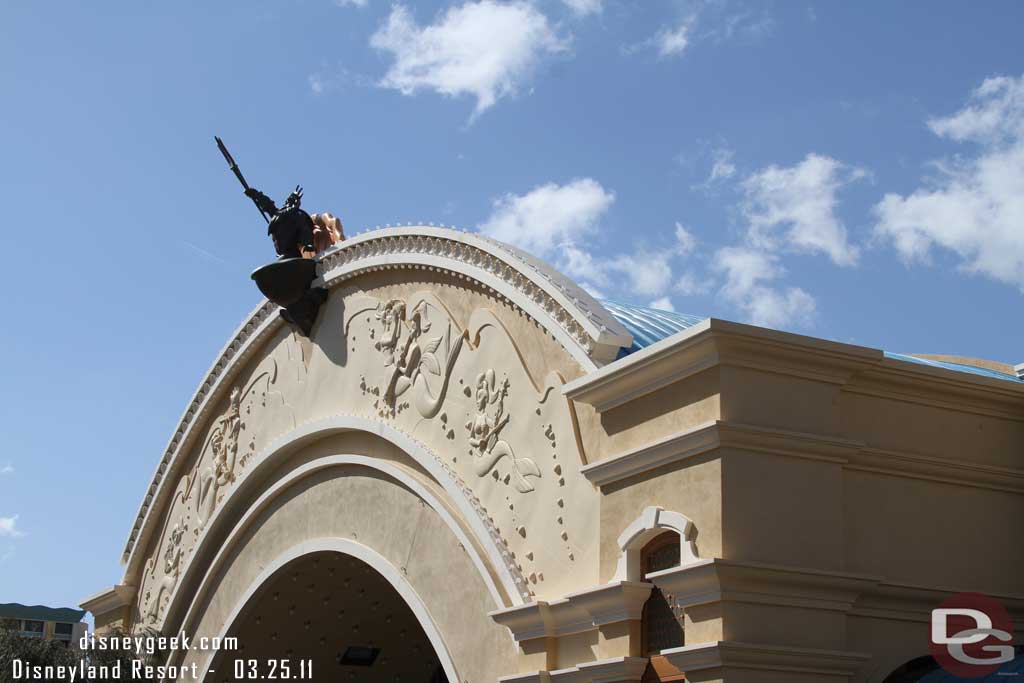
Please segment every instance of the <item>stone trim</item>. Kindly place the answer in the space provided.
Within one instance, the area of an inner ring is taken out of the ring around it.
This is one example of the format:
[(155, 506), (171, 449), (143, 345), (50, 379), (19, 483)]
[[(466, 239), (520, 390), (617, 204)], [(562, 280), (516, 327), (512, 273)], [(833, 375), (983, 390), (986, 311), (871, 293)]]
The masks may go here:
[(641, 553), (646, 544), (665, 531), (673, 531), (680, 536), (680, 556), (678, 565), (684, 566), (699, 560), (693, 537), (695, 528), (691, 520), (681, 513), (666, 510), (658, 506), (648, 506), (639, 517), (627, 526), (616, 540), (620, 553), (614, 580), (624, 581), (626, 580), (639, 581), (643, 579), (641, 568)]
[(118, 584), (91, 596), (81, 601), (80, 607), (96, 616), (110, 612), (124, 607), (130, 603), (134, 596), (135, 587), (123, 584)]
[(566, 384), (562, 391), (568, 398), (592, 405), (599, 413), (615, 408), (717, 365), (729, 365), (794, 376), (835, 384), (844, 384), (856, 371), (876, 365), (883, 359), (882, 351), (736, 323), (714, 318), (709, 318), (603, 368)]
[(648, 662), (647, 657), (619, 657), (577, 664), (576, 666), (548, 671), (537, 671), (500, 677), (498, 683), (638, 683), (641, 679)]
[(718, 602), (739, 602), (849, 612), (859, 596), (879, 583), (882, 578), (873, 576), (722, 559), (711, 559), (647, 574), (647, 578), (660, 588), (665, 594), (672, 595), (677, 607), (684, 610), (694, 606)]
[(650, 583), (634, 581), (617, 581), (608, 584), (573, 593), (561, 599), (552, 601), (537, 601), (514, 607), (492, 611), (488, 614), (494, 621), (509, 628), (513, 638), (518, 642), (544, 637), (558, 637), (592, 630), (602, 625), (641, 618), (642, 609), (653, 587)]
[(672, 463), (678, 463), (719, 448), (725, 447), (786, 457), (795, 457), (833, 463), (847, 469), (876, 472), (889, 475), (937, 481), (962, 486), (971, 486), (1024, 494), (1024, 470), (957, 461), (914, 453), (873, 448), (862, 442), (835, 436), (811, 434), (718, 420), (712, 420), (642, 446), (584, 466), (580, 471), (597, 487), (608, 486)]
[[(621, 347), (629, 347), (633, 341), (627, 330), (589, 294), (538, 259), (494, 240), (449, 229), (420, 226), (378, 230), (358, 235), (332, 247), (318, 258), (321, 281), (331, 288), (363, 272), (384, 269), (427, 269), (447, 272), (458, 278), (476, 280), (498, 296), (507, 300), (550, 331), (587, 372), (614, 358)], [(150, 513), (154, 503), (167, 495), (164, 482), (179, 453), (186, 452), (194, 440), (196, 425), (201, 426), (226, 385), (242, 365), (283, 324), (276, 314), (277, 307), (264, 299), (234, 333), (204, 377), (185, 410), (156, 467), (122, 552), (121, 563), (130, 565), (138, 539), (147, 535), (153, 523)]]
[[(318, 458), (291, 471), (264, 490), (241, 513), (208, 564), (193, 562), (194, 558), (204, 552), (209, 538), (221, 532), (220, 526), (222, 518), (236, 513), (234, 501), (247, 496), (250, 486), (259, 484), (296, 446), (316, 438), (347, 431), (370, 431), (371, 421), (364, 418), (330, 418), (307, 424), (270, 444), (238, 480), (228, 499), (218, 507), (196, 541), (196, 548), (184, 566), (159, 624), (163, 629), (170, 623), (177, 623), (177, 612), (184, 611), (182, 627), (191, 628), (188, 616), (203, 595), (205, 585), (210, 576), (215, 576), (236, 542), (275, 496), (302, 479), (324, 469), (350, 465), (362, 466), (379, 472), (411, 491), (438, 514), (464, 546), (488, 587), (496, 604), (521, 604), (530, 597), (528, 584), (512, 558), (511, 552), (486, 515), (480, 515), (479, 501), (465, 494), (457, 482), (437, 471), (446, 467), (419, 443), (395, 431), (378, 425), (376, 434), (403, 450), (431, 475), (449, 497), (451, 506), (459, 513), (468, 530), (464, 530), (446, 504), (408, 473), (394, 464), (366, 456), (336, 455)], [(182, 594), (189, 604), (180, 604)]]
[(613, 363), (567, 383), (562, 392), (570, 399), (591, 405), (599, 412), (610, 410), (708, 369), (718, 366), (740, 367), (801, 378), (840, 386), (846, 391), (1024, 421), (1024, 384), (886, 357), (881, 350), (851, 345), (710, 318)]
[(334, 286), (344, 280), (366, 271), (411, 266), (447, 273), (459, 278), (476, 280), (538, 321), (544, 321), (567, 350), (588, 370), (613, 359), (620, 348), (631, 346), (632, 338), (628, 331), (587, 292), (536, 258), (511, 247), (478, 235), (440, 228), (417, 227), (388, 229), (363, 234), (340, 243), (320, 256), (322, 280), (327, 286)]
[(674, 666), (687, 673), (704, 670), (732, 667), (758, 671), (780, 671), (796, 673), (829, 675), (846, 678), (853, 675), (870, 659), (870, 655), (856, 652), (810, 649), (782, 646), (753, 644), (729, 641), (718, 641), (662, 650), (661, 654)]

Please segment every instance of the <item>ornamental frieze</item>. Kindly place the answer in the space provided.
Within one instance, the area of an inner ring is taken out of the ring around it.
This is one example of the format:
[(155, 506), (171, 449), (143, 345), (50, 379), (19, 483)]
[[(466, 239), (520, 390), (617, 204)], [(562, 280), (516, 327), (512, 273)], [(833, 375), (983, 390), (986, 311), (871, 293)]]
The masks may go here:
[[(323, 307), (314, 341), (282, 329), (225, 391), (220, 410), (210, 422), (189, 468), (181, 477), (141, 582), (137, 614), (149, 624), (159, 625), (198, 545), (240, 479), (266, 455), (268, 446), (303, 423), (344, 415), (379, 421), (423, 444), (484, 524), (523, 601), (565, 592), (564, 577), (596, 573), (596, 497), (593, 487), (577, 472), (583, 463), (570, 404), (560, 393), (563, 377), (553, 370), (538, 378), (524, 361), (530, 349), (519, 344), (554, 343), (535, 327), (521, 326), (516, 333), (532, 335), (520, 343), (479, 294), (473, 307), (460, 300), (454, 310), (471, 311), (458, 317), (433, 290), (407, 292), (400, 286), (388, 286), (377, 297), (358, 290), (336, 290)], [(577, 568), (577, 574), (554, 571), (567, 561)]]

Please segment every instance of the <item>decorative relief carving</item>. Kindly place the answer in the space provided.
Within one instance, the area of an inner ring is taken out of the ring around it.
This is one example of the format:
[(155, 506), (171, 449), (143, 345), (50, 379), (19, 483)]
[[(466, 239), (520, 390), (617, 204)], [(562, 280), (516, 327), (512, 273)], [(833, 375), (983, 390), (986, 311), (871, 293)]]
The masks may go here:
[[(221, 490), (236, 480), (236, 465), (244, 466), (255, 449), (255, 440), (250, 440), (242, 457), (238, 458), (240, 433), (243, 426), (242, 407), (244, 403), (246, 415), (252, 413), (252, 401), (246, 402), (250, 397), (257, 397), (260, 407), (266, 407), (268, 395), (277, 378), (277, 362), (272, 360), (270, 369), (256, 374), (244, 389), (235, 386), (231, 391), (225, 413), (217, 419), (202, 451), (185, 497), (194, 499), (194, 511), (197, 523), (194, 531), (197, 535), (206, 525), (222, 496)], [(202, 468), (203, 460), (209, 460), (209, 464)], [(204, 458), (207, 452), (211, 458)]]
[(477, 415), (465, 425), (470, 434), (469, 443), (475, 450), (475, 454), (478, 459), (475, 466), (477, 475), (482, 477), (488, 474), (499, 460), (508, 456), (512, 465), (512, 475), (517, 490), (522, 493), (533, 491), (535, 487), (526, 480), (526, 476), (541, 477), (541, 471), (530, 458), (517, 458), (512, 448), (506, 441), (499, 438), (501, 432), (509, 422), (510, 415), (505, 412), (504, 402), (509, 390), (509, 380), (505, 377), (500, 385), (496, 387), (496, 375), (494, 369), (489, 369), (477, 376), (476, 383), (475, 400)]
[[(429, 308), (422, 300), (415, 305), (408, 316), (406, 302), (394, 299), (378, 305), (375, 315), (381, 335), (373, 346), (385, 356), (384, 364), (390, 373), (382, 397), (386, 410), (393, 415), (404, 406), (398, 401), (410, 388), (417, 387), (412, 401), (423, 418), (432, 418), (438, 413), (446, 395), (454, 366), (466, 336), (460, 333), (453, 342), (451, 321), (447, 322), (444, 334), (430, 338), (423, 338), (433, 327), (428, 317)], [(440, 385), (433, 391), (426, 375), (439, 378)]]
[[(161, 580), (155, 598), (151, 599), (146, 614), (146, 619), (152, 624), (157, 622), (165, 605), (176, 585), (180, 574), (183, 554), (182, 541), (188, 524), (179, 518), (178, 522), (173, 526), (170, 532), (167, 547), (164, 553), (164, 575)], [(147, 593), (147, 598), (151, 594)]]

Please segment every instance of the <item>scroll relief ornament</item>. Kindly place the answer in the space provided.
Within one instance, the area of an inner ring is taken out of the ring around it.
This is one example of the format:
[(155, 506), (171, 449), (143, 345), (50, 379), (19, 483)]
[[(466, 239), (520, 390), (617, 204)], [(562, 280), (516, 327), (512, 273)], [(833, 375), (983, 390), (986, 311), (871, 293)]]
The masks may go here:
[(250, 412), (252, 405), (245, 402), (261, 384), (263, 389), (256, 393), (265, 408), (270, 387), (277, 379), (277, 365), (276, 360), (270, 369), (257, 374), (244, 390), (236, 386), (231, 390), (226, 411), (215, 423), (202, 452), (210, 454), (209, 463), (204, 468), (202, 455), (185, 497), (192, 497), (197, 524), (194, 533), (201, 531), (212, 516), (221, 496), (219, 492), (235, 481), (238, 465), (244, 466), (255, 449), (255, 441), (250, 441), (245, 454), (238, 458), (241, 431), (245, 425), (242, 417), (243, 405), (247, 406), (244, 412)]
[[(376, 330), (371, 331), (371, 338), (380, 333), (380, 337), (374, 344), (375, 349), (384, 354), (388, 378), (382, 399), (387, 410), (393, 415), (405, 407), (400, 399), (414, 387), (420, 387), (414, 393), (413, 403), (423, 418), (432, 418), (438, 413), (446, 395), (454, 366), (463, 345), (465, 334), (460, 334), (453, 339), (450, 320), (443, 334), (427, 338), (433, 324), (428, 318), (428, 305), (421, 301), (409, 312), (404, 301), (394, 299), (378, 305), (375, 314), (378, 325)], [(429, 377), (437, 378), (433, 381), (435, 389), (431, 388)]]
[(505, 377), (499, 386), (496, 382), (496, 375), (494, 369), (489, 369), (477, 376), (475, 396), (476, 416), (464, 425), (469, 433), (469, 442), (477, 459), (475, 469), (478, 476), (486, 476), (502, 458), (509, 457), (515, 488), (521, 493), (533, 491), (534, 487), (525, 477), (541, 477), (541, 471), (532, 459), (517, 457), (509, 443), (500, 438), (500, 433), (509, 423), (510, 415), (504, 411), (504, 403), (509, 391), (509, 380)]
[(150, 601), (146, 615), (147, 620), (152, 624), (157, 622), (164, 606), (165, 598), (169, 599), (179, 579), (183, 554), (182, 541), (188, 525), (180, 519), (170, 531), (168, 543), (164, 553), (164, 575), (160, 582), (156, 597)]

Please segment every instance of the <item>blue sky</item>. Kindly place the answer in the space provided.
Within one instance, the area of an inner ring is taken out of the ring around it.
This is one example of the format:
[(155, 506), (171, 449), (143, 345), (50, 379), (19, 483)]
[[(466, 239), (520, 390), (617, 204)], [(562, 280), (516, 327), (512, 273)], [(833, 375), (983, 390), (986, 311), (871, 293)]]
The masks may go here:
[(11, 0), (0, 5), (0, 181), (9, 254), (0, 277), (7, 305), (0, 340), (7, 389), (0, 400), (0, 601), (70, 605), (120, 579), (119, 553), (153, 468), (187, 401), (221, 346), (259, 297), (247, 273), (274, 255), (264, 227), (217, 152), (211, 136), (223, 136), (251, 183), (280, 200), (295, 183), (303, 183), (307, 208), (339, 214), (349, 233), (384, 224), (431, 222), (481, 230), (528, 247), (607, 298), (744, 321), (895, 351), (948, 353), (1024, 362), (1020, 308), (1024, 275), (1024, 55), (1019, 48), (1024, 5), (1012, 2), (745, 3), (738, 0), (562, 0), (392, 3), (320, 0), (154, 3), (45, 3)]

